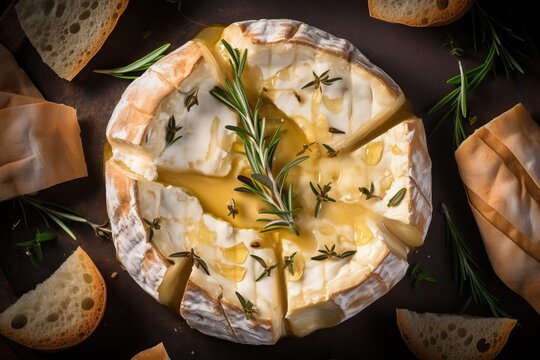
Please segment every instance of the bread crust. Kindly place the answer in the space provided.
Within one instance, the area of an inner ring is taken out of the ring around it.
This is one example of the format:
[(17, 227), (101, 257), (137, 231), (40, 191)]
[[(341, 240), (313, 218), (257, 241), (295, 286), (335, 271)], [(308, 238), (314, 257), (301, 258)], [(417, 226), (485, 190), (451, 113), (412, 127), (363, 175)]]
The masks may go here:
[[(85, 312), (83, 317), (79, 317), (76, 322), (62, 332), (56, 331), (47, 332), (31, 330), (27, 327), (32, 325), (32, 321), (36, 322), (38, 327), (42, 326), (37, 319), (30, 319), (28, 323), (19, 330), (12, 326), (14, 319), (20, 314), (24, 314), (28, 309), (24, 306), (32, 305), (36, 307), (43, 305), (39, 303), (33, 304), (32, 299), (43, 291), (41, 287), (43, 283), (39, 284), (35, 289), (25, 294), (10, 307), (0, 314), (0, 333), (10, 339), (35, 350), (44, 351), (57, 351), (77, 345), (88, 338), (95, 330), (100, 323), (105, 311), (107, 298), (107, 294), (105, 282), (98, 268), (86, 252), (78, 246), (71, 256), (44, 282), (59, 281), (54, 274), (62, 272), (65, 277), (66, 267), (75, 262), (81, 265), (84, 269), (84, 273), (71, 273), (71, 276), (80, 278), (79, 283), (83, 286), (91, 288), (92, 307)], [(62, 317), (60, 306), (55, 304), (59, 309), (55, 314)], [(55, 308), (48, 308), (49, 311), (55, 311)], [(66, 321), (61, 318), (53, 321)], [(66, 309), (71, 301), (67, 302)], [(51, 294), (46, 298), (55, 296)], [(77, 301), (77, 306), (82, 306)], [(92, 279), (89, 283), (87, 279)]]
[(392, 11), (385, 9), (385, 6), (389, 6), (390, 2), (385, 0), (368, 0), (369, 13), (371, 17), (384, 21), (392, 23), (397, 23), (413, 27), (420, 27), (441, 26), (449, 24), (459, 19), (466, 14), (474, 3), (474, 0), (466, 0), (424, 1), (429, 3), (423, 11), (412, 11), (410, 14), (402, 9), (407, 6), (403, 4), (411, 4), (413, 1), (406, 0), (399, 2), (392, 2), (396, 7), (391, 9), (395, 12), (402, 12), (398, 14), (389, 12)]

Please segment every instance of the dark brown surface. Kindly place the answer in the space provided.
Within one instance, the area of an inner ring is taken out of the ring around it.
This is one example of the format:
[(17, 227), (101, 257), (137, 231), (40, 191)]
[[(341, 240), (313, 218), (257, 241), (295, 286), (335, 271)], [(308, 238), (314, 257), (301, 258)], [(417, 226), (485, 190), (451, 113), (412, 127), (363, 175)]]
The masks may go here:
[[(256, 358), (337, 359), (412, 357), (400, 336), (395, 321), (395, 308), (400, 307), (421, 311), (457, 313), (462, 309), (467, 296), (460, 296), (451, 273), (451, 261), (445, 240), (445, 223), (439, 208), (442, 201), (448, 205), (457, 225), (472, 248), (475, 259), (482, 265), (485, 282), (519, 321), (499, 358), (529, 358), (524, 354), (535, 354), (540, 336), (540, 317), (527, 302), (507, 288), (494, 274), (488, 261), (454, 164), (450, 122), (427, 140), (433, 164), (433, 219), (424, 245), (410, 256), (410, 263), (419, 263), (439, 280), (437, 284), (424, 283), (421, 291), (413, 291), (410, 277), (406, 276), (390, 292), (353, 318), (335, 327), (318, 331), (304, 338), (283, 338), (275, 346), (247, 346), (212, 338), (192, 329), (167, 308), (157, 303), (133, 281), (116, 260), (113, 244), (95, 236), (89, 227), (77, 224), (73, 226), (78, 236), (75, 242), (63, 234), (54, 242), (44, 245), (45, 261), (38, 270), (12, 244), (33, 235), (33, 231), (10, 233), (13, 211), (11, 202), (0, 203), (1, 220), (0, 263), (13, 290), (20, 296), (48, 277), (77, 246), (81, 245), (95, 261), (107, 281), (108, 299), (106, 313), (100, 325), (90, 338), (75, 348), (52, 354), (37, 353), (5, 340), (0, 345), (0, 359), (13, 357), (7, 347), (24, 359), (64, 358), (68, 359), (97, 358), (128, 359), (139, 351), (163, 341), (172, 359)], [(432, 130), (438, 118), (426, 114), (428, 108), (451, 88), (444, 81), (457, 72), (457, 61), (441, 46), (449, 32), (467, 49), (471, 49), (468, 16), (451, 25), (437, 28), (411, 28), (369, 18), (366, 0), (301, 1), (285, 0), (264, 2), (247, 0), (209, 1), (184, 0), (183, 16), (164, 0), (132, 0), (101, 50), (71, 83), (57, 77), (42, 61), (28, 40), (15, 41), (20, 35), (13, 12), (6, 14), (0, 24), (0, 40), (13, 51), (21, 66), (48, 100), (69, 105), (77, 109), (89, 177), (62, 184), (41, 192), (40, 196), (69, 206), (97, 223), (106, 220), (104, 183), (102, 172), (102, 154), (105, 128), (114, 107), (129, 82), (92, 73), (92, 69), (123, 65), (168, 41), (176, 48), (195, 35), (204, 24), (227, 23), (240, 20), (266, 18), (289, 18), (299, 20), (351, 41), (373, 62), (382, 68), (399, 83), (418, 114), (424, 118), (426, 131)], [(472, 95), (470, 104), (479, 119), (475, 126), (479, 126), (521, 101), (538, 122), (540, 118), (540, 56), (533, 46), (533, 40), (528, 39), (526, 49), (530, 59), (524, 61), (526, 73), (508, 80), (502, 77), (495, 81), (491, 78)], [(530, 24), (533, 31), (533, 12), (523, 0), (523, 6), (502, 13), (508, 20), (519, 19), (516, 26)], [(490, 316), (489, 310), (470, 304), (463, 312), (475, 315)], [(462, 59), (465, 69), (476, 65), (481, 57), (472, 53)], [(145, 41), (139, 34), (150, 29), (151, 34)], [(119, 273), (115, 280), (109, 277), (114, 271)], [(4, 302), (7, 295), (1, 292)]]

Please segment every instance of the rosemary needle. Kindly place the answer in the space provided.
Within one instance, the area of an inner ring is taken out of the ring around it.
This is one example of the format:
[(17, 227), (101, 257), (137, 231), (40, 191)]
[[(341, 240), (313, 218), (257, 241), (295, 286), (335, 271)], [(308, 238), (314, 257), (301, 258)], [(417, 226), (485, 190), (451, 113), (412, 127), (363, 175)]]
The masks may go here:
[(132, 80), (138, 78), (142, 73), (159, 60), (164, 57), (163, 53), (170, 47), (171, 43), (166, 43), (148, 54), (137, 60), (125, 66), (109, 69), (93, 70), (94, 73), (98, 73), (105, 74), (118, 78), (123, 79), (127, 79)]

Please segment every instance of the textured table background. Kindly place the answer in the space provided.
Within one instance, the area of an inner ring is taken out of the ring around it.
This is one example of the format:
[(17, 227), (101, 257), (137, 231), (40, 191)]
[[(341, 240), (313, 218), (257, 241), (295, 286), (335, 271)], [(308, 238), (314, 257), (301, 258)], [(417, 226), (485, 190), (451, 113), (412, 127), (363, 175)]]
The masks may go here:
[[(474, 257), (483, 267), (483, 277), (490, 291), (499, 297), (521, 324), (514, 331), (499, 358), (527, 358), (524, 354), (537, 352), (537, 344), (540, 339), (540, 316), (522, 299), (502, 284), (491, 269), (454, 164), (451, 127), (449, 122), (427, 140), (433, 164), (433, 219), (424, 245), (410, 256), (410, 263), (418, 263), (438, 279), (438, 284), (423, 283), (421, 291), (414, 291), (408, 275), (386, 295), (353, 318), (335, 327), (318, 331), (304, 338), (283, 338), (275, 346), (245, 346), (209, 337), (191, 329), (167, 308), (159, 304), (137, 286), (116, 260), (112, 243), (95, 236), (89, 227), (77, 224), (72, 225), (78, 236), (77, 242), (60, 233), (58, 240), (44, 245), (45, 261), (38, 270), (12, 244), (33, 235), (33, 231), (12, 233), (12, 202), (0, 203), (0, 263), (4, 279), (0, 281), (0, 306), (5, 306), (49, 276), (78, 245), (82, 246), (94, 260), (106, 280), (108, 293), (106, 313), (100, 325), (90, 338), (77, 347), (54, 354), (44, 354), (31, 351), (4, 339), (0, 340), (0, 359), (99, 358), (128, 359), (139, 351), (163, 341), (172, 359), (254, 358), (258, 359), (295, 358), (309, 359), (405, 358), (412, 357), (400, 337), (395, 321), (395, 307), (423, 311), (455, 313), (461, 311), (474, 315), (490, 316), (489, 310), (471, 305), (462, 310), (467, 298), (459, 295), (457, 284), (452, 280), (451, 261), (445, 239), (445, 221), (439, 210), (442, 201), (447, 204), (456, 223), (472, 249)], [(182, 14), (164, 0), (132, 0), (115, 29), (99, 52), (71, 83), (60, 79), (42, 61), (19, 27), (12, 5), (3, 3), (0, 21), (0, 41), (12, 51), (21, 66), (48, 100), (69, 105), (77, 109), (89, 177), (62, 184), (41, 192), (40, 196), (73, 208), (94, 222), (104, 222), (106, 218), (102, 157), (105, 127), (116, 103), (129, 82), (93, 73), (92, 69), (123, 65), (170, 41), (175, 49), (199, 32), (204, 25), (223, 24), (246, 19), (287, 18), (299, 20), (351, 41), (372, 61), (388, 73), (402, 88), (416, 111), (424, 120), (427, 134), (433, 129), (438, 118), (425, 114), (430, 106), (450, 89), (444, 81), (458, 72), (457, 61), (441, 45), (449, 33), (467, 49), (472, 49), (469, 17), (448, 26), (435, 28), (413, 28), (382, 22), (369, 17), (366, 0), (307, 1), (185, 0)], [(478, 117), (476, 128), (521, 101), (538, 122), (540, 118), (540, 57), (536, 48), (537, 40), (528, 36), (525, 48), (530, 58), (523, 62), (527, 74), (507, 79), (501, 76), (496, 81), (491, 78), (471, 95), (470, 106)], [(536, 19), (525, 1), (516, 1), (517, 6), (510, 12), (502, 11), (505, 21), (517, 20), (514, 26), (534, 29)], [(465, 68), (471, 68), (480, 62), (484, 54), (471, 52), (461, 59)], [(148, 29), (152, 32), (146, 40), (139, 35)], [(110, 279), (112, 272), (119, 272), (116, 278)], [(467, 126), (468, 133), (475, 129)]]

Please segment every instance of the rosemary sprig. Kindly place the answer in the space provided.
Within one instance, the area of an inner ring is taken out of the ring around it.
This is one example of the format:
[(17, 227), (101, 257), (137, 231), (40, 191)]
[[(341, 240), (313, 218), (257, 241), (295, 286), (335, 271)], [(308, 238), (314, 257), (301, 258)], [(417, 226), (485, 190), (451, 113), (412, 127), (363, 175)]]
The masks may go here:
[(143, 222), (146, 228), (147, 238), (148, 236), (148, 242), (150, 242), (153, 238), (155, 230), (159, 230), (161, 229), (161, 225), (159, 224), (160, 220), (160, 218), (155, 218), (151, 221), (145, 218), (142, 218)]
[(258, 277), (255, 281), (257, 282), (265, 277), (270, 277), (271, 273), (271, 271), (279, 266), (279, 263), (275, 263), (274, 265), (268, 266), (264, 260), (260, 257), (256, 255), (251, 254), (250, 256), (258, 262), (264, 269), (263, 271)]
[(313, 86), (315, 90), (320, 89), (321, 93), (322, 91), (322, 84), (326, 85), (330, 85), (334, 83), (336, 81), (342, 80), (342, 78), (340, 77), (329, 78), (329, 70), (324, 71), (321, 75), (317, 75), (314, 71), (312, 71), (313, 77), (314, 75), (314, 80), (311, 81), (304, 85), (301, 89), (304, 89)]
[(277, 218), (261, 218), (257, 221), (267, 222), (261, 232), (286, 229), (298, 235), (298, 230), (294, 221), (294, 214), (298, 209), (294, 207), (292, 185), (285, 188), (286, 180), (290, 169), (309, 158), (308, 156), (296, 158), (286, 164), (275, 176), (273, 167), (274, 155), (281, 138), (281, 131), (279, 127), (267, 141), (266, 134), (266, 119), (260, 117), (260, 97), (253, 109), (250, 105), (241, 78), (247, 59), (247, 50), (241, 51), (233, 48), (226, 41), (222, 40), (223, 45), (229, 54), (229, 60), (233, 73), (232, 82), (225, 80), (225, 89), (216, 86), (210, 92), (215, 98), (233, 110), (238, 113), (243, 127), (229, 126), (225, 128), (235, 132), (242, 143), (252, 171), (251, 178), (244, 176), (237, 176), (239, 180), (243, 186), (234, 190), (257, 195), (267, 207), (259, 213), (273, 215)]
[(322, 144), (324, 148), (325, 148), (327, 152), (327, 156), (331, 158), (337, 157), (339, 151), (337, 151), (330, 146), (331, 145), (326, 144)]
[(369, 199), (375, 198), (380, 200), (381, 199), (380, 196), (374, 194), (374, 190), (375, 191), (373, 182), (372, 181), (369, 189), (368, 189), (365, 187), (359, 187), (359, 191), (366, 197), (366, 200), (371, 200)]
[(321, 187), (318, 183), (316, 188), (311, 181), (310, 182), (310, 187), (313, 193), (315, 194), (316, 198), (316, 204), (314, 212), (314, 217), (316, 218), (320, 212), (323, 202), (335, 202), (335, 199), (332, 198), (328, 196), (328, 194), (331, 189), (331, 182), (330, 182), (326, 184)]
[(235, 219), (235, 216), (239, 214), (239, 210), (237, 209), (235, 200), (233, 199), (231, 199), (231, 201), (227, 206), (228, 211), (227, 216), (232, 216), (233, 219)]
[(284, 256), (284, 260), (283, 269), (287, 269), (287, 270), (293, 277), (295, 273), (294, 270), (294, 257), (296, 256), (297, 252), (295, 252), (290, 255), (286, 256)]
[(192, 262), (197, 268), (201, 267), (206, 274), (210, 275), (209, 269), (206, 263), (200, 256), (196, 254), (193, 248), (192, 247), (190, 251), (185, 251), (174, 253), (169, 255), (169, 257), (180, 257), (191, 258)]
[(410, 275), (413, 281), (413, 289), (416, 291), (420, 290), (419, 282), (423, 281), (427, 281), (433, 283), (439, 282), (438, 281), (438, 280), (427, 272), (422, 269), (419, 266), (419, 262), (412, 267), (412, 268), (410, 272)]
[(137, 60), (125, 66), (109, 69), (93, 70), (94, 73), (106, 74), (118, 78), (123, 79), (127, 79), (132, 80), (137, 78), (152, 65), (159, 60), (165, 56), (164, 53), (170, 46), (170, 43), (166, 43), (148, 54)]
[(330, 249), (327, 245), (325, 245), (325, 249), (320, 249), (317, 251), (321, 253), (321, 255), (318, 255), (311, 258), (312, 260), (321, 261), (323, 260), (335, 258), (342, 259), (349, 257), (353, 255), (357, 252), (356, 250), (352, 250), (346, 251), (340, 254), (338, 254), (335, 250), (336, 245), (334, 243)]
[(446, 219), (447, 229), (447, 240), (450, 243), (454, 277), (459, 283), (459, 293), (461, 294), (466, 283), (468, 284), (474, 301), (478, 306), (488, 306), (495, 317), (512, 317), (504, 308), (497, 297), (490, 293), (481, 279), (478, 274), (480, 268), (473, 258), (470, 250), (465, 241), (462, 237), (450, 216), (447, 206), (443, 203), (441, 209)]
[(166, 144), (164, 149), (168, 148), (170, 146), (180, 139), (183, 135), (176, 136), (177, 132), (181, 130), (183, 128), (182, 126), (178, 126), (176, 125), (176, 121), (174, 115), (170, 115), (168, 123), (166, 129), (166, 135), (165, 142)]
[(251, 301), (244, 298), (239, 292), (235, 291), (235, 293), (241, 305), (246, 318), (250, 318), (251, 315), (257, 312), (257, 311), (254, 305)]
[(396, 207), (401, 203), (405, 196), (406, 192), (406, 188), (402, 188), (388, 201), (387, 206), (388, 207)]
[(47, 232), (41, 232), (38, 230), (36, 230), (36, 234), (34, 239), (29, 241), (14, 244), (19, 247), (25, 247), (25, 253), (30, 260), (32, 264), (36, 269), (43, 261), (43, 253), (41, 245), (43, 242), (52, 240), (57, 238), (56, 234)]
[(93, 228), (96, 235), (111, 240), (111, 230), (108, 220), (105, 224), (101, 225), (96, 224), (83, 217), (74, 211), (64, 206), (40, 199), (34, 196), (23, 195), (16, 198), (15, 199), (21, 210), (25, 226), (28, 226), (27, 216), (25, 208), (28, 207), (34, 210), (40, 216), (47, 227), (50, 227), (49, 219), (56, 224), (72, 238), (76, 241), (76, 237), (74, 233), (68, 225), (69, 221), (73, 221), (88, 224)]
[(474, 68), (464, 71), (460, 62), (458, 62), (460, 73), (449, 79), (446, 83), (458, 86), (443, 97), (429, 110), (427, 114), (434, 114), (445, 110), (433, 130), (432, 135), (448, 118), (453, 118), (454, 126), (454, 146), (456, 149), (467, 136), (463, 126), (463, 121), (470, 115), (467, 109), (467, 96), (482, 83), (490, 72), (495, 73), (497, 63), (501, 63), (508, 78), (511, 72), (525, 73), (511, 51), (517, 52), (510, 43), (506, 44), (505, 39), (522, 42), (525, 40), (516, 35), (512, 30), (499, 22), (484, 9), (480, 1), (476, 1), (473, 8), (473, 28), (475, 45), (477, 49), (477, 21), (479, 22), (481, 43), (489, 45), (489, 51), (483, 63)]

